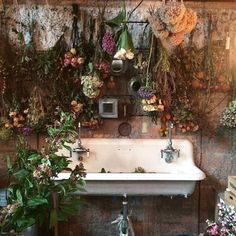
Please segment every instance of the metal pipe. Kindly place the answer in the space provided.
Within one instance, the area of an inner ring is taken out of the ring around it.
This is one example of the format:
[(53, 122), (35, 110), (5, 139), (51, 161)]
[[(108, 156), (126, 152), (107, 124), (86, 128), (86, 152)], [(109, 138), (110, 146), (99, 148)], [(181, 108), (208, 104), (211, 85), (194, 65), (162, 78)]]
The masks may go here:
[(128, 202), (127, 197), (128, 196), (124, 195), (122, 203), (123, 209), (122, 207), (123, 218), (122, 223), (121, 230), (123, 234), (127, 234), (128, 236)]

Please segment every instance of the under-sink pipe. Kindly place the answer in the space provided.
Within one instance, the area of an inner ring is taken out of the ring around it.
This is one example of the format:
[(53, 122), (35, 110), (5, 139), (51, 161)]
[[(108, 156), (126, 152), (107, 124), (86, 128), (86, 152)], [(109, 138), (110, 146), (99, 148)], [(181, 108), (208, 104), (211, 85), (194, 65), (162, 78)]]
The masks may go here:
[(122, 211), (123, 219), (121, 224), (121, 228), (122, 234), (126, 236), (126, 235), (128, 236), (128, 202), (126, 194), (123, 196), (122, 207)]
[(135, 236), (133, 225), (129, 216), (128, 215), (128, 204), (127, 195), (125, 194), (124, 193), (122, 203), (122, 207), (121, 214), (118, 215), (117, 219), (116, 219), (110, 223), (113, 224), (117, 224), (118, 226), (119, 232), (119, 236)]

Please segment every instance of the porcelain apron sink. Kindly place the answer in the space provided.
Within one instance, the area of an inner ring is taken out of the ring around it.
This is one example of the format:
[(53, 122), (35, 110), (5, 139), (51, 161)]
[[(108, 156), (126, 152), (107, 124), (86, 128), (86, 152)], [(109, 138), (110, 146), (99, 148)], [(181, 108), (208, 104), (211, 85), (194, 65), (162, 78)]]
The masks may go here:
[[(73, 153), (71, 167), (79, 163), (79, 159), (83, 162), (87, 173), (85, 180), (87, 192), (83, 193), (89, 195), (121, 195), (125, 194), (132, 195), (182, 195), (187, 196), (193, 193), (197, 181), (205, 179), (205, 174), (195, 165), (193, 157), (193, 144), (187, 140), (179, 139), (173, 140), (173, 147), (180, 150), (180, 156), (175, 158), (172, 163), (166, 163), (161, 156), (161, 150), (167, 146), (168, 139), (104, 139), (92, 138), (90, 139), (82, 139), (83, 146), (89, 149), (89, 156), (87, 153), (81, 154)], [(146, 173), (134, 173), (135, 169), (139, 167), (143, 168)], [(60, 179), (68, 178), (68, 173), (62, 173), (57, 177)], [(63, 150), (62, 153), (68, 156), (69, 152)], [(110, 173), (99, 173), (102, 169)], [(76, 148), (76, 144), (71, 148)]]

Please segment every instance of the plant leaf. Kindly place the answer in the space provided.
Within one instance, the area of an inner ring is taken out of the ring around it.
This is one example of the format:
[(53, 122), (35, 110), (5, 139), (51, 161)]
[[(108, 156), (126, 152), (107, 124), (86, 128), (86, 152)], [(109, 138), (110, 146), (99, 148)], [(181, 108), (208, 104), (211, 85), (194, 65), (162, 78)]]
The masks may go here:
[(48, 204), (48, 200), (42, 197), (36, 197), (34, 198), (29, 200), (28, 202), (28, 206), (30, 207), (34, 207), (39, 205)]
[(38, 153), (35, 153), (31, 154), (28, 158), (28, 160), (37, 160), (40, 155)]
[(19, 219), (17, 219), (17, 226), (20, 228), (18, 229), (23, 229), (28, 227), (34, 224), (35, 224), (35, 219), (31, 217), (29, 217), (25, 218), (21, 219), (23, 218)]
[(17, 189), (16, 192), (17, 201), (21, 204), (19, 205), (23, 205), (23, 201), (21, 193), (19, 189)]
[(70, 146), (63, 143), (62, 142), (62, 146), (67, 149), (67, 150), (71, 152), (72, 150), (72, 148)]
[(58, 184), (57, 187), (59, 187), (63, 193), (64, 197), (66, 195), (66, 191), (65, 187), (61, 184)]
[(34, 185), (33, 184), (30, 180), (31, 179), (27, 178), (26, 179), (28, 183), (30, 188), (33, 188)]
[(27, 170), (23, 169), (18, 171), (14, 174), (17, 178), (22, 179), (20, 178), (25, 178), (28, 174), (29, 172)]
[(10, 156), (7, 156), (6, 159), (7, 167), (10, 172), (11, 172), (12, 168), (12, 164)]
[(58, 220), (58, 216), (57, 211), (56, 209), (52, 209), (50, 212), (50, 227), (51, 229), (54, 225), (55, 227), (55, 223), (56, 224)]
[(118, 14), (117, 16), (112, 19), (105, 22), (108, 26), (112, 27), (112, 28), (120, 26), (125, 20), (126, 18), (126, 14), (124, 10), (121, 10)]
[(118, 43), (118, 49), (120, 50), (122, 48), (126, 50), (131, 50), (131, 52), (135, 53), (135, 49), (133, 43), (132, 37), (127, 28), (125, 28), (122, 33), (121, 32), (117, 45)]

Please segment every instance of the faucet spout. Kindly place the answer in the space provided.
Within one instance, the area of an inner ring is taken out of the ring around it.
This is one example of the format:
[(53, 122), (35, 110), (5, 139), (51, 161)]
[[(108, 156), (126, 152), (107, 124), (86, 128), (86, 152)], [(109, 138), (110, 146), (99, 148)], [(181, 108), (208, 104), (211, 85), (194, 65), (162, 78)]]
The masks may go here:
[(169, 122), (168, 134), (168, 138), (169, 138), (167, 147), (163, 150), (161, 150), (161, 158), (165, 158), (166, 163), (171, 163), (174, 159), (175, 156), (179, 157), (179, 153), (180, 151), (176, 149), (173, 148), (172, 143), (172, 130), (174, 126), (172, 122)]
[(81, 129), (81, 125), (79, 121), (78, 126), (78, 134), (77, 147), (73, 149), (73, 152), (75, 152), (79, 154), (87, 153), (87, 157), (89, 157), (89, 154), (90, 150), (86, 148), (82, 145), (82, 142), (80, 137)]

